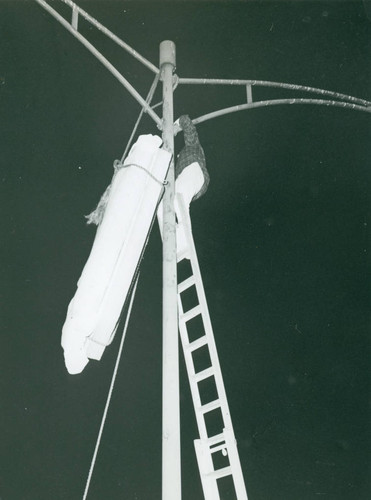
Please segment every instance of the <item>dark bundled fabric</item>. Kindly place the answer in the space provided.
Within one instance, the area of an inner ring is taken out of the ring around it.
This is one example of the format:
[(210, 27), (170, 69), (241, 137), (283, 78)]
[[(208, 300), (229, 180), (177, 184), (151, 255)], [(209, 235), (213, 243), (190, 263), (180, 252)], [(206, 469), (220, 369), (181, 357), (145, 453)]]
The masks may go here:
[(179, 124), (183, 131), (185, 145), (178, 155), (175, 167), (175, 177), (178, 177), (180, 174), (186, 167), (194, 162), (198, 162), (203, 172), (205, 179), (203, 186), (198, 193), (194, 196), (192, 200), (195, 200), (202, 196), (206, 191), (209, 185), (210, 179), (206, 166), (206, 161), (203, 149), (199, 141), (199, 140), (196, 128), (188, 115), (182, 115), (179, 119)]

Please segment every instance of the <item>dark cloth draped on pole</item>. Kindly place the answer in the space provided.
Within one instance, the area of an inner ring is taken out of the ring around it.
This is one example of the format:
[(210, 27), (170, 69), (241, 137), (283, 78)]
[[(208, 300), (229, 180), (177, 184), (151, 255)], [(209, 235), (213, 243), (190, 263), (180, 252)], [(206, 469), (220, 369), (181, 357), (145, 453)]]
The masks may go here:
[(207, 190), (210, 180), (209, 174), (206, 168), (206, 160), (203, 148), (201, 146), (196, 128), (192, 121), (188, 115), (182, 115), (179, 119), (179, 124), (184, 134), (184, 140), (185, 144), (177, 158), (175, 169), (175, 176), (178, 177), (185, 168), (195, 162), (197, 162), (200, 166), (204, 176), (204, 183), (199, 192), (195, 194), (192, 200), (193, 201), (201, 197)]

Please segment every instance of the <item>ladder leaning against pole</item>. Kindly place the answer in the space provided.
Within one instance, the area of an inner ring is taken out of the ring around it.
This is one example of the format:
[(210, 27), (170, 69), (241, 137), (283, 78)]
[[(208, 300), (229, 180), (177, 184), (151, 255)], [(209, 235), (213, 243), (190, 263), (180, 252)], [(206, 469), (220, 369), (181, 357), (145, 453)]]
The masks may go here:
[[(184, 205), (182, 195), (177, 192), (175, 202), (177, 210), (177, 239), (181, 235), (184, 242), (177, 255), (178, 264), (185, 259), (190, 259), (191, 275), (178, 284), (178, 304), (179, 328), (190, 386), (199, 433), (199, 438), (194, 441), (197, 459), (205, 500), (220, 500), (220, 486), (217, 481), (225, 477), (229, 482), (232, 478), (235, 491), (236, 500), (247, 500), (247, 495), (225, 390), (212, 327), (200, 270), (192, 234), (190, 216)], [(182, 294), (194, 286), (196, 292), (198, 304), (185, 312)], [(199, 385), (206, 381), (212, 388), (212, 401), (205, 402)], [(208, 360), (199, 370), (197, 366), (195, 357), (202, 350)], [(197, 336), (192, 333), (192, 321), (198, 321)], [(213, 418), (208, 420), (213, 413)]]

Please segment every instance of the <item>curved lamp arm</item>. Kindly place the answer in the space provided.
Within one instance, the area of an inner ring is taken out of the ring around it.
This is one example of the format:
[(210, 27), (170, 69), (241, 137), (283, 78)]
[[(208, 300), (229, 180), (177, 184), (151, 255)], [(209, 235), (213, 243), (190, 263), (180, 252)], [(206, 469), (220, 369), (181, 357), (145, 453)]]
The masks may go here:
[(201, 84), (214, 85), (237, 86), (255, 86), (279, 88), (291, 90), (296, 90), (311, 93), (318, 94), (340, 100), (351, 102), (365, 106), (371, 106), (371, 102), (363, 99), (340, 93), (323, 89), (313, 87), (287, 83), (257, 80), (226, 79), (179, 78), (178, 80), (179, 84)]
[[(72, 8), (72, 22), (71, 24), (67, 21), (44, 0), (34, 0), (57, 20), (95, 56), (128, 91), (155, 122), (161, 128), (162, 121), (145, 100), (128, 81), (84, 36), (77, 29), (78, 20), (77, 16), (79, 12), (84, 12), (75, 4), (69, 0), (61, 0), (73, 7)], [(126, 48), (133, 55), (138, 59), (138, 53), (125, 44)], [(154, 72), (158, 73), (158, 69), (154, 67), (156, 71)], [(145, 59), (141, 57), (141, 63)]]
[(295, 104), (303, 104), (322, 105), (330, 107), (338, 107), (371, 113), (371, 107), (362, 106), (357, 104), (353, 104), (348, 102), (336, 101), (332, 100), (314, 99), (293, 98), (291, 99), (282, 99), (268, 100), (249, 103), (234, 106), (221, 109), (201, 116), (193, 120), (194, 125), (217, 117), (235, 112), (262, 107), (266, 107), (274, 105)]

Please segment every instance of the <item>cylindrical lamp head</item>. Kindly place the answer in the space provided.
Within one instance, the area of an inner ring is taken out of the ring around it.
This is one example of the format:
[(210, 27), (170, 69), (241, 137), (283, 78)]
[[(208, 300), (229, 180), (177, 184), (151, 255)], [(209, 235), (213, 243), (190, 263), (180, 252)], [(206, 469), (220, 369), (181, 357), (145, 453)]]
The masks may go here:
[(176, 48), (175, 43), (171, 41), (165, 40), (160, 43), (160, 68), (163, 64), (170, 63), (175, 69), (176, 63)]

